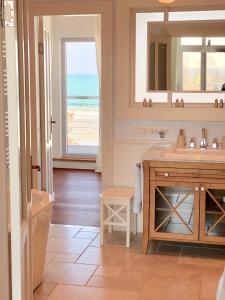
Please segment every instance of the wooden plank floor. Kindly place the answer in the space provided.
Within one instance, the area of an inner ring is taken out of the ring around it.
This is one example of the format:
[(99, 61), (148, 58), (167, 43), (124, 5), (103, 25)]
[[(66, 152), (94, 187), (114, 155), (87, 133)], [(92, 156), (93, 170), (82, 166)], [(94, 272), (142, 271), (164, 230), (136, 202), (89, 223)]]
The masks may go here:
[(58, 169), (54, 169), (53, 176), (53, 180), (55, 196), (56, 201), (53, 205), (52, 223), (55, 224), (82, 225), (80, 226), (99, 226), (100, 222), (100, 209), (99, 196), (101, 189), (101, 176), (100, 174), (90, 170), (80, 170)]

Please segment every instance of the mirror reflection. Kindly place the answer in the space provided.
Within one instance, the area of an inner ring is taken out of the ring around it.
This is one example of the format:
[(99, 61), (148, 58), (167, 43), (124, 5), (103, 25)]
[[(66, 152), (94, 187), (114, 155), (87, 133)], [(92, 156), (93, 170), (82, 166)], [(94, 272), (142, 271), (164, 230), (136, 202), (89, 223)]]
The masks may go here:
[(149, 91), (154, 90), (167, 91), (165, 90), (182, 91), (221, 91), (225, 82), (225, 37), (218, 31), (218, 22), (198, 22), (148, 22), (148, 31), (147, 44), (148, 50), (147, 59), (148, 63), (147, 68), (147, 88)]
[[(145, 99), (152, 99), (153, 102), (167, 103), (169, 98), (172, 99), (174, 94), (180, 94), (181, 98), (185, 98), (185, 102), (195, 103), (199, 101), (199, 97), (196, 97), (200, 92), (205, 98), (204, 102), (211, 103), (217, 98), (224, 94), (225, 86), (225, 10), (179, 11), (166, 11), (138, 12), (134, 12), (134, 31), (134, 48), (131, 52), (134, 67), (131, 71), (131, 80), (135, 82), (135, 87), (132, 92), (136, 102), (141, 102)], [(189, 101), (187, 95), (191, 95)]]

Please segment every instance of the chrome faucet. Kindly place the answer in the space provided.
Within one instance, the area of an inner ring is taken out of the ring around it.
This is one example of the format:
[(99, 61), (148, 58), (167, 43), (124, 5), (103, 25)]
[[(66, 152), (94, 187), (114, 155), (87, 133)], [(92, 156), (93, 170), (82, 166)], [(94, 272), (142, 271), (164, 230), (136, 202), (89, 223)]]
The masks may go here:
[(200, 148), (205, 149), (207, 148), (206, 135), (206, 130), (204, 127), (202, 130), (202, 137), (200, 141)]
[(212, 145), (212, 149), (218, 149), (218, 143), (216, 138), (214, 138), (213, 141)]
[(191, 138), (189, 143), (189, 147), (190, 149), (194, 149), (195, 147), (195, 143), (194, 138)]

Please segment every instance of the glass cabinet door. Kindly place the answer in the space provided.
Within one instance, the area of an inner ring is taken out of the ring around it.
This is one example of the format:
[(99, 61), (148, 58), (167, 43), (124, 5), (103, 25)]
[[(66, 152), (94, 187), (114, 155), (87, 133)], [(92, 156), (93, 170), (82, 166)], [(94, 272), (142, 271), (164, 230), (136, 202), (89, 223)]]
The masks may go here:
[(198, 239), (199, 203), (199, 187), (194, 184), (172, 183), (152, 182), (151, 185), (151, 196), (150, 207), (151, 205), (150, 228), (151, 236), (158, 237), (170, 237), (174, 236), (175, 239)]
[(205, 186), (201, 188), (201, 199), (200, 203), (201, 219), (201, 240), (206, 240), (210, 241), (225, 242), (225, 185), (210, 184)]

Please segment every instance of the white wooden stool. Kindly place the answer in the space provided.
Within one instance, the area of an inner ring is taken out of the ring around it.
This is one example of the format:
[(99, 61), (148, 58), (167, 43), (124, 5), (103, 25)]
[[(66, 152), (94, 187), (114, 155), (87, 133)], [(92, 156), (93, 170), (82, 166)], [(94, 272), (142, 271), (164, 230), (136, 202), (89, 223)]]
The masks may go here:
[[(126, 227), (126, 247), (130, 247), (130, 241), (131, 219), (131, 213), (133, 216), (133, 234), (136, 234), (136, 214), (132, 213), (132, 206), (134, 195), (134, 188), (118, 187), (107, 187), (100, 196), (101, 202), (101, 246), (104, 242), (104, 227), (105, 225), (109, 226), (109, 231), (111, 232), (113, 226), (122, 226)], [(125, 219), (121, 214), (125, 209)]]

